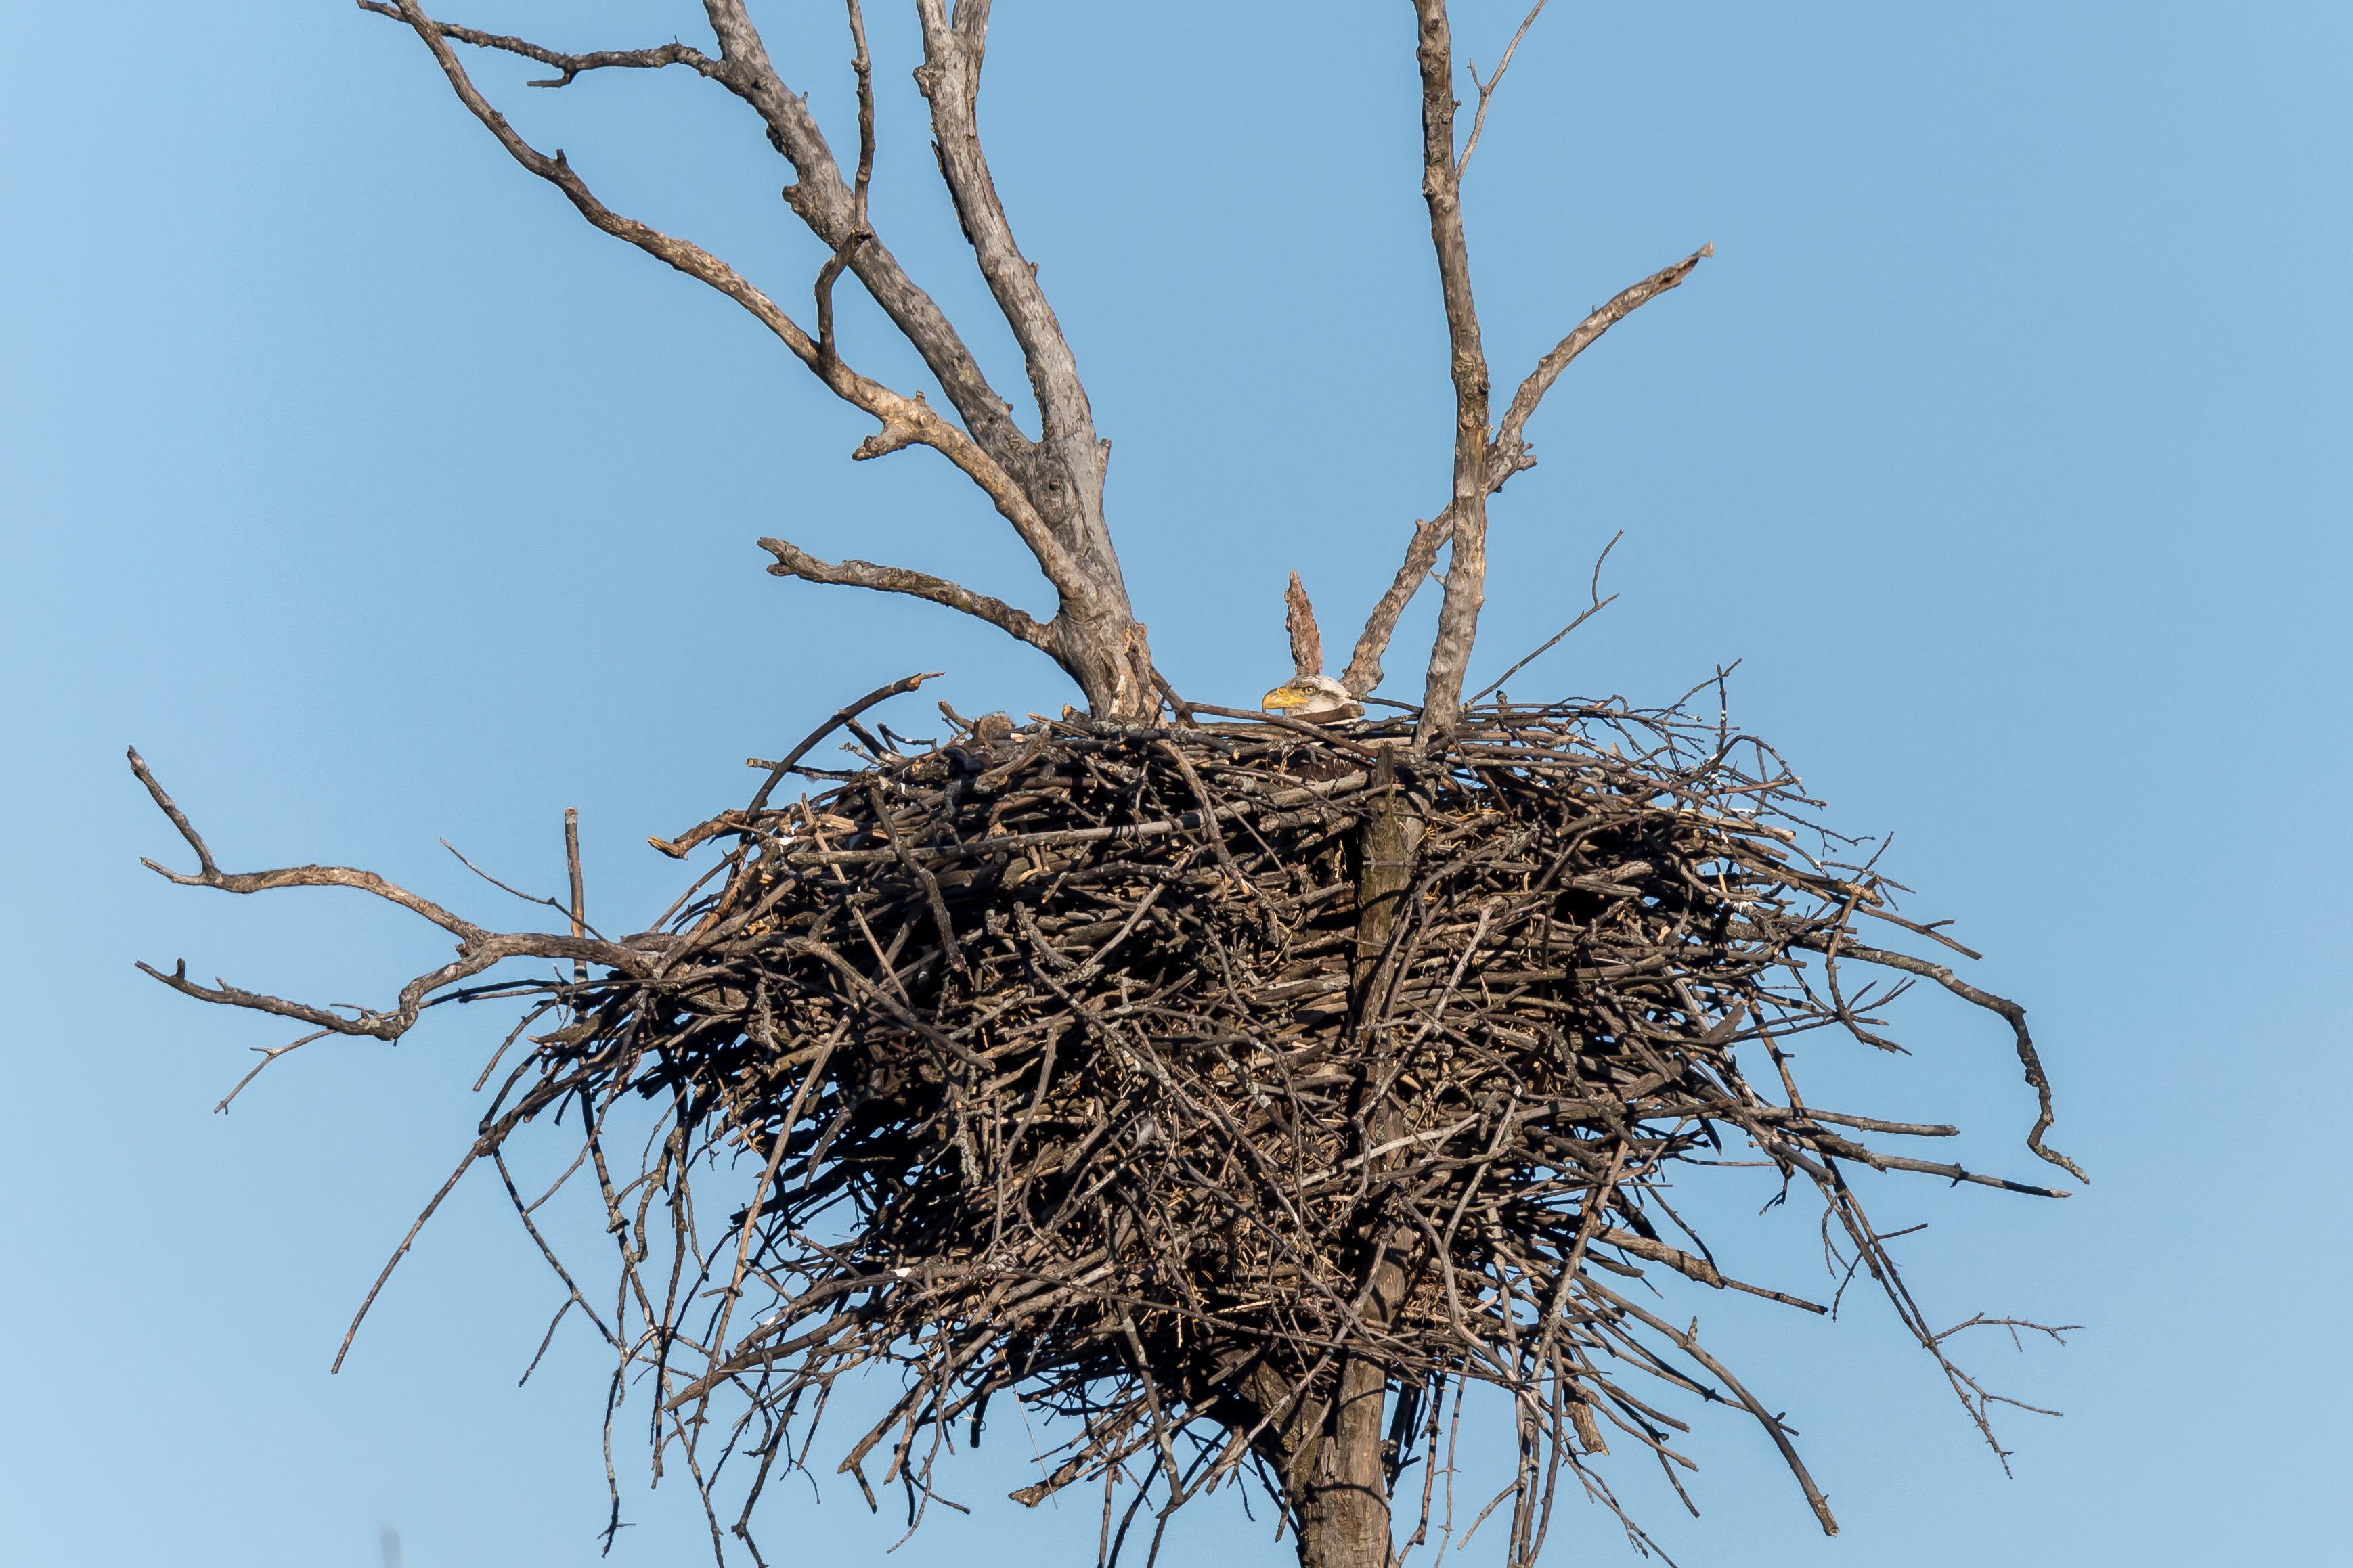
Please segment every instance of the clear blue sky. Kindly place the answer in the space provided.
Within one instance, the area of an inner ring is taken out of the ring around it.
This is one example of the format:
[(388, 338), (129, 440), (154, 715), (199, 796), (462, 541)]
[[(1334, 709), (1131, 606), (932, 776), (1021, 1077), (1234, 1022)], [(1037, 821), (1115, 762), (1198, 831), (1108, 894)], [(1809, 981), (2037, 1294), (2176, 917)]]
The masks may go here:
[[(505, 910), (436, 845), (535, 887), (559, 877), (561, 810), (583, 811), (595, 907), (627, 928), (674, 890), (676, 868), (642, 847), (734, 800), (774, 750), (840, 700), (917, 668), (966, 710), (1059, 706), (1058, 674), (996, 632), (923, 605), (776, 581), (752, 542), (913, 563), (1050, 607), (1005, 530), (943, 465), (919, 452), (854, 467), (862, 424), (728, 304), (587, 228), (513, 167), (394, 26), (333, 1), (0, 6), (1, 1331), (14, 1348), (0, 1429), (0, 1555), (26, 1564), (320, 1568), (375, 1563), (396, 1523), (410, 1568), (588, 1563), (601, 1516), (601, 1353), (573, 1334), (513, 1387), (557, 1299), (488, 1184), (463, 1188), (380, 1304), (346, 1372), (326, 1374), (349, 1310), (463, 1146), (495, 1018), (439, 1018), (397, 1048), (322, 1043), (281, 1064), (228, 1117), (209, 1114), (256, 1047), (284, 1033), (177, 999), (136, 976), (134, 956), (254, 984), (379, 1000), (438, 943), (384, 912), (327, 893), (249, 901), (168, 889), (136, 865), (181, 853), (120, 762), (135, 741), (234, 867), (322, 858), (375, 867), (489, 917)], [(1878, 1302), (1834, 1326), (1690, 1300), (1791, 1413), (1847, 1533), (1825, 1542), (1751, 1429), (1705, 1426), (1686, 1520), (1651, 1480), (1628, 1479), (1682, 1562), (1746, 1567), (2324, 1560), (2344, 1553), (2348, 1198), (2335, 1121), (2346, 1104), (2353, 13), (2341, 4), (1556, 4), (1529, 38), (1474, 164), (1469, 213), (1490, 348), (1511, 378), (1588, 305), (1711, 239), (1718, 258), (1575, 368), (1535, 427), (1543, 463), (1498, 503), (1482, 668), (1493, 674), (1565, 620), (1610, 534), (1620, 603), (1514, 685), (1656, 700), (1741, 658), (1733, 696), (1844, 821), (1897, 837), (1889, 864), (2025, 999), (2093, 1186), (2063, 1205), (1913, 1184), (1878, 1199), (1883, 1223), (1932, 1222), (1907, 1244), (1933, 1315), (1983, 1310), (2088, 1324), (2068, 1350), (1978, 1356), (2007, 1393), (2063, 1408), (2006, 1424), (2018, 1453), (2007, 1480)], [(1001, 5), (984, 106), (991, 158), (1116, 442), (1111, 504), (1156, 651), (1186, 690), (1246, 701), (1283, 673), (1283, 574), (1304, 568), (1328, 626), (1349, 625), (1440, 502), (1449, 439), (1441, 329), (1418, 195), (1411, 28), (1405, 0)], [(530, 93), (489, 65), (502, 102), (620, 206), (709, 245), (798, 300), (819, 258), (774, 198), (786, 174), (740, 108), (705, 83), (638, 73)], [(1823, 1047), (1812, 1069), (1884, 1114), (1968, 1124), (1970, 1163), (2026, 1172), (2030, 1110), (1999, 1028), (1924, 996), (1905, 1018), (1918, 1054), (1856, 1063)], [(869, 0), (885, 100), (877, 210), (899, 252), (1016, 384), (922, 144), (899, 0)], [(945, 1517), (897, 1562), (1027, 1568), (1092, 1552), (1092, 1514), (998, 1501), (1019, 1480), (1018, 1428), (957, 1493), (974, 1518)], [(699, 8), (514, 0), (450, 14), (580, 48), (698, 37)], [(831, 1487), (780, 1489), (768, 1520), (776, 1562), (874, 1561), (896, 1532)], [(765, 6), (790, 74), (840, 137), (849, 100), (839, 17), (820, 0)], [(616, 1563), (671, 1565), (707, 1550), (676, 1489), (644, 1495), (640, 1449)], [(1261, 1523), (1214, 1506), (1173, 1539), (1174, 1562), (1290, 1562)], [(1801, 1219), (1772, 1219), (1727, 1248), (1793, 1287), (1820, 1279)], [(1632, 1562), (1600, 1514), (1569, 1506), (1554, 1549), (1559, 1563)], [(1517, 18), (1517, 1), (1463, 0), (1458, 32), (1483, 67)], [(845, 311), (848, 342), (878, 372), (916, 385), (868, 309)]]

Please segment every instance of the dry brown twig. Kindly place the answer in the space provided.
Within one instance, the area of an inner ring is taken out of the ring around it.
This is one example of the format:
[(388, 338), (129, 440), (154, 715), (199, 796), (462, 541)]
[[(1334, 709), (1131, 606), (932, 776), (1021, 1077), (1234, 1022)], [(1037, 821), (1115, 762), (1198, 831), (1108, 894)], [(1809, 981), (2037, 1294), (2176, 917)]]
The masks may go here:
[[(1058, 598), (1045, 617), (934, 575), (763, 541), (776, 574), (920, 597), (986, 621), (1057, 660), (1089, 702), (1075, 718), (961, 721), (951, 744), (912, 751), (860, 716), (930, 678), (912, 676), (846, 706), (776, 763), (749, 800), (654, 847), (720, 858), (649, 931), (607, 938), (590, 924), (575, 823), (567, 816), (562, 931), (497, 931), (362, 868), (315, 866), (228, 873), (134, 750), (131, 767), (197, 859), (172, 881), (236, 893), (343, 886), (397, 905), (456, 938), (457, 953), (377, 1009), (322, 1006), (141, 966), (186, 996), (300, 1021), (311, 1031), (256, 1066), (331, 1035), (397, 1040), (438, 1004), (501, 998), (522, 1012), (483, 1074), (506, 1071), (463, 1159), (386, 1266), (368, 1303), (466, 1170), (489, 1158), (565, 1294), (548, 1337), (576, 1305), (618, 1353), (607, 1424), (643, 1393), (657, 1464), (682, 1460), (726, 1556), (716, 1497), (734, 1486), (738, 1539), (774, 1475), (804, 1468), (838, 1384), (861, 1369), (896, 1368), (901, 1393), (839, 1460), (871, 1501), (874, 1467), (922, 1520), (949, 1431), (1011, 1398), (1060, 1436), (1021, 1502), (1100, 1483), (1107, 1557), (1136, 1521), (1233, 1484), (1261, 1483), (1279, 1499), (1306, 1568), (1392, 1568), (1391, 1496), (1419, 1463), (1420, 1516), (1402, 1552), (1456, 1538), (1452, 1481), (1466, 1387), (1493, 1391), (1518, 1442), (1507, 1510), (1506, 1563), (1534, 1563), (1566, 1476), (1642, 1538), (1603, 1477), (1607, 1426), (1676, 1478), (1674, 1398), (1726, 1404), (1761, 1423), (1826, 1531), (1836, 1527), (1784, 1424), (1697, 1336), (1607, 1282), (1663, 1278), (1820, 1313), (1824, 1306), (1733, 1275), (1669, 1205), (1662, 1183), (1718, 1166), (1730, 1136), (1789, 1188), (1815, 1194), (1832, 1274), (1870, 1275), (1996, 1451), (1991, 1394), (1949, 1352), (1963, 1329), (2063, 1331), (1987, 1316), (1933, 1331), (1848, 1178), (1854, 1166), (2055, 1197), (2053, 1190), (1866, 1143), (1955, 1131), (1808, 1106), (1782, 1045), (1822, 1029), (1888, 1047), (1875, 1007), (1920, 979), (2007, 1021), (2039, 1109), (2028, 1146), (2050, 1163), (2051, 1089), (2021, 1009), (1928, 959), (1856, 940), (1874, 921), (1974, 954), (1894, 910), (1894, 884), (1851, 865), (1771, 748), (1682, 708), (1462, 700), (1483, 598), (1490, 498), (1532, 464), (1527, 426), (1566, 368), (1636, 309), (1685, 281), (1708, 247), (1618, 292), (1541, 356), (1495, 417), (1460, 194), (1494, 96), (1546, 0), (1526, 11), (1458, 135), (1453, 34), (1445, 0), (1415, 0), (1424, 178), (1454, 386), (1451, 486), (1368, 616), (1340, 684), (1371, 698), (1400, 615), (1447, 557), (1422, 701), (1394, 719), (1329, 727), (1185, 701), (1155, 667), (1111, 542), (1100, 439), (1071, 345), (1017, 241), (982, 152), (976, 112), (990, 0), (913, 0), (937, 166), (1039, 410), (1034, 437), (873, 225), (874, 69), (860, 0), (846, 0), (860, 154), (846, 178), (805, 99), (786, 83), (741, 0), (704, 0), (712, 43), (574, 53), (431, 17), (417, 0), (358, 0), (419, 38), (470, 114), (589, 222), (737, 301), (836, 395), (878, 421), (856, 458), (929, 447), (970, 478), (1029, 552)], [(784, 199), (826, 251), (813, 285), (814, 334), (719, 257), (606, 207), (579, 172), (520, 135), (467, 73), (457, 46), (533, 60), (556, 89), (594, 70), (687, 68), (748, 105), (795, 174)], [(922, 359), (945, 407), (854, 371), (837, 335), (833, 290), (853, 278)], [(581, 1183), (617, 1249), (615, 1311), (598, 1315), (533, 1214)], [(576, 1143), (549, 1192), (526, 1203), (507, 1157), (566, 1118)], [(1285, 600), (1295, 675), (1322, 672), (1322, 637), (1297, 575)], [(844, 729), (862, 753), (846, 772), (806, 760)], [(622, 1128), (649, 1138), (634, 1173), (611, 1159)], [(773, 798), (793, 776), (835, 781), (808, 800)], [(1901, 977), (1853, 992), (1852, 966)]]

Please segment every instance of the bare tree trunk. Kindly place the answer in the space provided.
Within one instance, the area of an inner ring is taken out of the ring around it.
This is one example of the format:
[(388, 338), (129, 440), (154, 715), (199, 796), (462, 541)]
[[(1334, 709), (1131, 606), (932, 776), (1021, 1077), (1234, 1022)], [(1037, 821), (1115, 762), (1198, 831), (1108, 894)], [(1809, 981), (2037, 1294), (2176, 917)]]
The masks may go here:
[(1296, 1461), (1285, 1479), (1291, 1494), (1300, 1568), (1388, 1568), (1392, 1553), (1390, 1514), (1382, 1447), (1387, 1377), (1385, 1368), (1360, 1358), (1350, 1358), (1342, 1371), (1337, 1403), (1325, 1421), (1324, 1437)]
[(1453, 730), (1483, 598), (1486, 555), (1490, 378), (1475, 308), (1460, 199), (1461, 163), (1456, 153), (1451, 29), (1445, 0), (1416, 0), (1419, 32), (1417, 57), (1422, 81), (1424, 186), (1449, 331), (1451, 375), (1456, 396), (1451, 549), (1435, 642), (1427, 670), (1420, 732), (1425, 741)]
[(1093, 718), (1119, 723), (1151, 723), (1157, 713), (1158, 700), (1145, 626), (1133, 617), (1123, 588), (1114, 605), (1097, 616), (1081, 616), (1066, 603), (1053, 623), (1057, 646), (1050, 651), (1086, 695)]
[[(1244, 1408), (1257, 1417), (1276, 1415), (1257, 1447), (1281, 1480), (1302, 1568), (1389, 1568), (1393, 1556), (1386, 1420), (1390, 1368), (1376, 1356), (1344, 1357), (1324, 1394), (1305, 1395), (1271, 1368), (1260, 1367), (1241, 1387)], [(1356, 929), (1350, 969), (1352, 1027), (1358, 1030), (1378, 1029), (1388, 972), (1383, 963), (1409, 889), (1423, 821), (1398, 781), (1395, 748), (1386, 748), (1373, 773), (1387, 796), (1360, 828), (1356, 848)], [(1392, 1234), (1377, 1215), (1370, 1215), (1353, 1243), (1365, 1262), (1359, 1310), (1367, 1325), (1390, 1323), (1410, 1287), (1409, 1238)], [(1356, 1089), (1361, 1137), (1368, 1148), (1388, 1141), (1397, 1131), (1387, 1080), (1393, 1070), (1388, 1051), (1377, 1051)]]
[[(1302, 1568), (1388, 1568), (1393, 1552), (1384, 1437), (1388, 1367), (1374, 1359), (1353, 1355), (1341, 1364), (1334, 1402), (1321, 1410), (1317, 1440), (1293, 1448), (1286, 1472)], [(1388, 794), (1360, 831), (1356, 880), (1357, 916), (1352, 980), (1354, 1027), (1368, 1033), (1380, 1030), (1388, 971), (1384, 963), (1409, 889), (1423, 823), (1396, 777), (1396, 751), (1386, 748), (1373, 776)], [(1404, 1297), (1409, 1280), (1395, 1237), (1375, 1218), (1358, 1239), (1370, 1267), (1363, 1300), (1363, 1315), (1374, 1325), (1389, 1322)], [(1386, 1079), (1394, 1069), (1388, 1050), (1374, 1051), (1357, 1090), (1360, 1124), (1368, 1147), (1387, 1142), (1397, 1131)]]

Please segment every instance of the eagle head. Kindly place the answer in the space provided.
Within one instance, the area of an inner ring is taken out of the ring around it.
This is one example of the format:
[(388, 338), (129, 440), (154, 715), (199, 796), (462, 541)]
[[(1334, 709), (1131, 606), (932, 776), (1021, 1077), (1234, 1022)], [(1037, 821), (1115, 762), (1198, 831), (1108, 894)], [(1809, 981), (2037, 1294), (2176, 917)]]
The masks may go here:
[(1300, 676), (1267, 693), (1261, 703), (1263, 710), (1311, 723), (1328, 724), (1360, 718), (1366, 710), (1338, 681), (1321, 674)]

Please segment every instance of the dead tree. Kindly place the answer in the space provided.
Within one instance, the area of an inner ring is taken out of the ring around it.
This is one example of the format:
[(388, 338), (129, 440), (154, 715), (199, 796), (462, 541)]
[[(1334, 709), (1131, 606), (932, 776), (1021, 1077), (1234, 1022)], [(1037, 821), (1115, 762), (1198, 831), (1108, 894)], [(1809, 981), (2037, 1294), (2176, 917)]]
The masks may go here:
[[(923, 572), (860, 561), (824, 562), (784, 540), (764, 540), (778, 575), (913, 595), (979, 617), (1057, 660), (1103, 721), (1148, 721), (1162, 706), (1145, 631), (1129, 599), (1103, 505), (1109, 444), (1098, 436), (1074, 353), (1013, 232), (981, 147), (976, 107), (991, 6), (986, 0), (915, 0), (925, 55), (914, 79), (928, 104), (939, 169), (982, 276), (1018, 347), (1040, 420), (1036, 437), (1021, 429), (954, 323), (906, 271), (872, 224), (868, 198), (875, 155), (872, 68), (859, 0), (846, 2), (859, 107), (857, 164), (848, 177), (816, 118), (771, 58), (743, 0), (705, 0), (715, 54), (682, 45), (575, 53), (432, 18), (416, 0), (360, 0), (362, 8), (405, 22), (426, 46), (464, 105), (522, 167), (555, 186), (590, 223), (736, 300), (838, 396), (873, 417), (880, 427), (851, 454), (863, 460), (921, 446), (941, 454), (976, 484), (1028, 549), (1059, 600), (1047, 619)], [(458, 45), (524, 56), (557, 73), (532, 85), (557, 89), (597, 69), (686, 68), (753, 108), (796, 176), (784, 199), (831, 255), (815, 279), (810, 330), (721, 258), (609, 208), (565, 158), (529, 144), (470, 79)], [(1707, 248), (1633, 285), (1586, 317), (1525, 376), (1500, 422), (1491, 423), (1488, 372), (1472, 294), (1459, 192), (1492, 96), (1542, 4), (1532, 10), (1479, 92), (1472, 133), (1458, 135), (1453, 48), (1444, 0), (1416, 0), (1424, 133), (1424, 184), (1450, 333), (1457, 411), (1452, 489), (1435, 518), (1417, 523), (1395, 583), (1372, 611), (1342, 681), (1359, 697), (1375, 689), (1398, 616), (1450, 547), (1443, 610), (1424, 691), (1425, 736), (1452, 724), (1484, 595), (1486, 500), (1533, 461), (1527, 421), (1567, 364), (1632, 310), (1683, 280)], [(844, 359), (834, 331), (833, 293), (845, 272), (855, 278), (923, 359), (955, 416), (858, 372)]]
[[(855, 458), (929, 447), (970, 477), (1033, 555), (1058, 598), (1046, 619), (934, 575), (764, 542), (779, 575), (913, 595), (980, 617), (1056, 659), (1086, 699), (1083, 713), (963, 719), (944, 742), (912, 744), (863, 715), (929, 678), (913, 676), (842, 709), (764, 773), (750, 801), (654, 846), (680, 858), (715, 844), (719, 861), (647, 931), (607, 936), (589, 921), (575, 836), (560, 931), (497, 931), (363, 869), (313, 865), (230, 873), (136, 754), (131, 764), (197, 860), (172, 881), (237, 893), (341, 885), (391, 901), (455, 937), (459, 952), (378, 1009), (321, 1006), (149, 968), (183, 994), (301, 1022), (303, 1037), (398, 1038), (435, 1005), (504, 997), (523, 1012), (483, 1077), (523, 1044), (443, 1195), (477, 1163), (495, 1168), (565, 1296), (617, 1354), (615, 1401), (649, 1389), (655, 1456), (681, 1456), (723, 1560), (773, 1474), (804, 1467), (838, 1382), (859, 1368), (899, 1367), (904, 1390), (839, 1461), (871, 1500), (873, 1464), (921, 1520), (955, 1429), (978, 1436), (992, 1397), (1020, 1401), (1063, 1434), (1025, 1503), (1086, 1481), (1103, 1486), (1107, 1555), (1206, 1492), (1254, 1480), (1279, 1500), (1305, 1568), (1382, 1568), (1456, 1525), (1451, 1457), (1468, 1388), (1497, 1398), (1517, 1442), (1504, 1557), (1534, 1563), (1564, 1479), (1624, 1519), (1599, 1466), (1612, 1444), (1683, 1467), (1668, 1398), (1729, 1405), (1763, 1426), (1825, 1530), (1836, 1528), (1781, 1419), (1698, 1340), (1623, 1287), (1664, 1275), (1819, 1313), (1822, 1305), (1733, 1276), (1669, 1205), (1661, 1179), (1744, 1142), (1785, 1188), (1814, 1193), (1835, 1268), (1873, 1280), (1991, 1444), (1993, 1395), (1951, 1358), (1950, 1341), (1915, 1302), (1847, 1173), (1904, 1171), (2045, 1197), (2058, 1193), (1865, 1142), (1954, 1131), (1810, 1106), (1783, 1046), (1810, 1029), (1893, 1049), (1876, 1010), (1921, 979), (2003, 1019), (2038, 1105), (2028, 1147), (2050, 1163), (2051, 1090), (2020, 1007), (1871, 932), (1977, 956), (1896, 908), (1897, 887), (1831, 830), (1769, 745), (1683, 709), (1463, 697), (1483, 594), (1488, 500), (1532, 463), (1527, 425), (1559, 374), (1615, 322), (1688, 277), (1707, 247), (1625, 289), (1576, 325), (1493, 411), (1460, 198), (1493, 97), (1544, 0), (1518, 25), (1461, 128), (1445, 0), (1413, 0), (1427, 202), (1456, 397), (1451, 482), (1335, 679), (1299, 580), (1286, 598), (1295, 673), (1256, 713), (1184, 700), (1157, 672), (1122, 575), (1103, 506), (1105, 458), (1071, 346), (1012, 234), (976, 129), (989, 0), (914, 0), (937, 163), (980, 270), (1023, 355), (1040, 428), (1025, 432), (957, 331), (873, 227), (874, 77), (859, 0), (846, 0), (860, 146), (849, 174), (738, 0), (704, 0), (712, 44), (570, 53), (431, 17), (416, 0), (360, 0), (410, 30), (499, 144), (596, 226), (735, 300), (835, 394), (877, 420)], [(744, 100), (795, 173), (785, 200), (826, 248), (807, 326), (723, 259), (608, 208), (565, 158), (528, 144), (470, 79), (460, 48), (525, 56), (559, 89), (595, 69), (683, 68)], [(522, 1133), (567, 1121), (580, 1146), (559, 1183), (589, 1183), (618, 1251), (617, 1292), (602, 1312), (533, 1220), (506, 1157)], [(947, 409), (853, 370), (835, 333), (834, 289), (850, 275), (921, 355)], [(1399, 615), (1443, 555), (1443, 598), (1419, 703), (1366, 718)], [(634, 1174), (608, 1157), (621, 1127), (648, 1134)], [(1418, 1466), (1419, 1521), (1401, 1531), (1391, 1507)], [(819, 767), (812, 749), (846, 731), (853, 765)], [(732, 1527), (715, 1500), (745, 1469)]]

